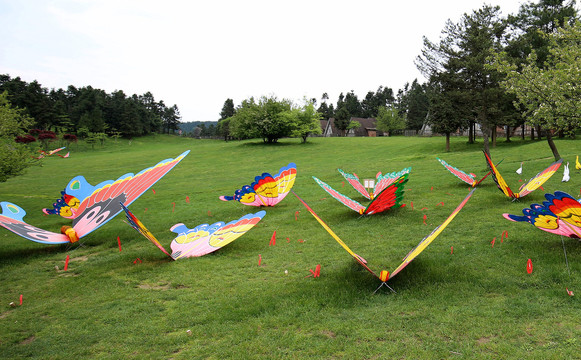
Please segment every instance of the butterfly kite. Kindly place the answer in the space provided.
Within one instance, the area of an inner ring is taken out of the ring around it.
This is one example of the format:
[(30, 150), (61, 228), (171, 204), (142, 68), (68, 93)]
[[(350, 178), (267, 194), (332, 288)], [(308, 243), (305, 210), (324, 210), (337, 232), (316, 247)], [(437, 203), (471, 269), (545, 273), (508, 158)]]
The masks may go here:
[[(476, 179), (476, 175), (472, 173), (468, 174), (444, 161), (444, 160), (437, 158), (438, 161), (450, 172), (461, 180), (473, 187), (476, 187), (491, 174), (491, 170), (483, 177), (479, 180)], [(500, 162), (496, 165), (500, 164)]]
[(394, 277), (412, 261), (424, 250), (428, 247), (431, 243), (445, 228), (454, 218), (464, 206), (472, 195), (476, 188), (473, 188), (465, 198), (442, 224), (434, 229), (431, 233), (419, 242), (417, 246), (410, 251), (403, 259), (401, 264), (390, 274), (387, 270), (380, 271), (379, 275), (370, 268), (369, 268), (365, 259), (354, 252), (350, 249), (310, 207), (306, 202), (293, 192), (311, 214), (336, 241), (361, 265), (369, 272), (383, 282), (376, 291), (384, 285), (388, 287), (391, 291), (395, 292), (392, 288), (387, 285), (387, 281)]
[(150, 168), (146, 169), (135, 175), (131, 173), (124, 175), (118, 179), (106, 181), (96, 186), (90, 186), (83, 177), (76, 177), (70, 182), (65, 191), (73, 190), (73, 194), (77, 200), (70, 208), (72, 210), (73, 226), (62, 226), (60, 234), (41, 229), (28, 224), (22, 220), (26, 213), (20, 206), (7, 202), (0, 202), (1, 211), (0, 218), (0, 225), (13, 232), (29, 240), (46, 244), (52, 244), (73, 243), (106, 223), (123, 210), (121, 204), (128, 206), (183, 159), (189, 153), (189, 149), (176, 158), (165, 160)]
[(260, 211), (254, 214), (248, 214), (237, 220), (232, 221), (226, 224), (223, 222), (218, 222), (210, 225), (206, 224), (199, 225), (191, 229), (180, 223), (173, 226), (170, 230), (178, 235), (171, 243), (171, 254), (165, 249), (148, 229), (124, 206), (123, 207), (129, 224), (137, 231), (149, 240), (163, 252), (174, 260), (189, 257), (199, 257), (215, 251), (237, 239), (252, 228), (263, 218), (266, 213), (265, 211)]
[(313, 179), (328, 193), (334, 198), (346, 206), (362, 215), (370, 215), (382, 212), (394, 207), (402, 206), (401, 202), (403, 198), (404, 190), (404, 186), (408, 179), (409, 172), (407, 172), (395, 179), (393, 183), (385, 188), (373, 198), (370, 204), (366, 207), (354, 200), (340, 193), (324, 182), (313, 176)]
[[(108, 180), (100, 183), (94, 186), (90, 185), (83, 176), (77, 176), (71, 180), (61, 193), (62, 197), (53, 204), (53, 209), (43, 209), (43, 212), (48, 215), (55, 214), (60, 215), (65, 218), (74, 219), (78, 216), (96, 201), (103, 201), (107, 199), (120, 198), (117, 202), (121, 201), (126, 206), (128, 206), (159, 180), (185, 157), (189, 153), (189, 149), (174, 159), (167, 159), (160, 162), (154, 166), (143, 170), (135, 175), (131, 173), (126, 174), (115, 180)], [(122, 210), (119, 206), (117, 213)]]
[(372, 199), (378, 196), (381, 191), (396, 181), (400, 177), (405, 174), (411, 172), (411, 166), (398, 172), (394, 172), (382, 175), (381, 171), (377, 173), (375, 182), (373, 190), (371, 194), (367, 191), (363, 184), (362, 185), (358, 177), (355, 173), (351, 174), (345, 172), (341, 169), (338, 170), (344, 178), (348, 181), (350, 185), (362, 195), (368, 199)]
[(508, 186), (506, 182), (498, 171), (490, 158), (486, 152), (484, 152), (487, 163), (492, 173), (493, 178), (499, 189), (507, 196), (515, 200), (523, 197), (540, 187), (543, 184), (558, 170), (563, 160), (563, 158), (553, 163), (547, 168), (539, 173), (525, 184), (521, 186), (518, 193), (514, 193)]
[(281, 168), (278, 174), (274, 176), (268, 173), (264, 173), (260, 176), (256, 176), (254, 182), (250, 185), (244, 185), (242, 188), (235, 191), (234, 196), (220, 196), (219, 198), (224, 201), (230, 201), (235, 200), (245, 205), (254, 206), (274, 206), (284, 199), (293, 186), (296, 178), (296, 164), (290, 163), (286, 166)]
[(51, 156), (55, 154), (60, 157), (63, 158), (68, 158), (70, 154), (70, 152), (69, 152), (65, 155), (57, 154), (57, 152), (58, 152), (66, 148), (67, 147), (62, 147), (49, 151), (39, 150), (40, 154), (38, 157), (33, 157), (36, 159), (41, 159), (45, 157)]
[(553, 194), (545, 194), (546, 201), (541, 204), (531, 204), (531, 206), (522, 210), (524, 216), (513, 215), (505, 213), (503, 215), (506, 219), (517, 222), (527, 222), (544, 231), (555, 234), (575, 238), (581, 239), (581, 203), (570, 195), (561, 191), (557, 191)]

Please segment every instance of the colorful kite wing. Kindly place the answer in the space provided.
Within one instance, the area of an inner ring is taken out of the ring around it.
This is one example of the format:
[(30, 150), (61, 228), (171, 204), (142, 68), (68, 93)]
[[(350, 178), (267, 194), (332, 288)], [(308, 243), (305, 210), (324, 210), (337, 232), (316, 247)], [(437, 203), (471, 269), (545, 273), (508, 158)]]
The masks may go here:
[(260, 211), (254, 214), (248, 214), (237, 220), (232, 221), (227, 224), (220, 222), (210, 225), (206, 224), (200, 225), (192, 229), (187, 228), (184, 224), (177, 224), (172, 227), (171, 230), (179, 235), (171, 242), (172, 256), (175, 260), (186, 257), (199, 257), (215, 251), (237, 239), (248, 231), (253, 227), (263, 218), (266, 213), (265, 211)]
[(498, 171), (496, 167), (486, 152), (484, 152), (485, 157), (490, 170), (492, 173), (493, 179), (497, 185), (498, 188), (507, 196), (513, 198), (513, 199), (517, 197), (508, 186), (506, 182)]
[(141, 222), (128, 208), (121, 204), (126, 216), (129, 225), (146, 238), (151, 242), (163, 252), (171, 258), (170, 254), (159, 242), (155, 237)]
[(408, 179), (408, 172), (395, 179), (395, 182), (390, 185), (382, 190), (363, 211), (363, 214), (368, 215), (385, 211), (393, 207), (397, 207), (401, 206), (401, 202), (403, 198), (404, 190), (404, 186)]
[(32, 241), (45, 244), (61, 244), (70, 242), (70, 239), (66, 235), (50, 232), (28, 224), (23, 221), (23, 217), (27, 214), (20, 206), (7, 202), (0, 202), (0, 207), (3, 211), (0, 215), (0, 225), (18, 235)]
[(581, 238), (581, 205), (578, 201), (568, 194), (557, 190), (554, 194), (545, 194), (546, 200), (542, 205), (538, 204), (531, 204), (530, 208), (526, 208), (522, 210), (524, 216), (520, 216), (508, 214), (502, 214), (506, 219), (517, 222), (527, 222), (544, 231), (573, 238)]
[(338, 169), (338, 170), (341, 174), (355, 190), (359, 192), (360, 194), (368, 199), (371, 199), (371, 197), (367, 190), (365, 188), (361, 183), (357, 175), (344, 172), (342, 169)]
[(448, 164), (448, 163), (441, 159), (437, 158), (438, 161), (450, 172), (458, 178), (468, 184), (472, 186), (475, 185), (475, 178), (472, 176), (455, 167)]
[(324, 182), (313, 176), (313, 178), (327, 193), (340, 202), (344, 205), (361, 214), (363, 214), (365, 207), (356, 201), (351, 199), (335, 190)]
[(411, 167), (407, 167), (409, 168), (405, 168), (398, 172), (393, 172), (388, 174), (382, 175), (380, 171), (376, 176), (376, 182), (373, 193), (375, 198), (386, 188), (398, 180), (402, 175), (409, 174), (411, 171)]
[(524, 197), (526, 195), (537, 189), (556, 173), (563, 161), (563, 159), (559, 159), (559, 160), (553, 163), (547, 168), (528, 181), (525, 185), (522, 186), (519, 192), (516, 196), (518, 198)]
[(361, 257), (355, 253), (336, 235), (324, 221), (320, 218), (308, 204), (293, 191), (293, 193), (305, 207), (309, 212), (321, 225), (349, 254), (370, 273), (379, 278), (377, 274), (367, 266), (367, 262)]
[[(63, 192), (61, 198), (53, 205), (54, 209), (42, 209), (46, 214), (58, 214), (64, 217), (75, 219), (72, 224), (85, 224), (79, 229), (84, 235), (88, 234), (88, 230), (92, 225), (87, 225), (87, 217), (83, 222), (78, 218), (82, 215), (86, 217), (87, 213), (101, 210), (110, 212), (107, 214), (101, 211), (100, 215), (109, 219), (118, 214), (122, 209), (119, 202), (127, 207), (178, 164), (189, 152), (189, 149), (174, 159), (165, 159), (154, 166), (143, 170), (137, 174), (128, 173), (115, 180), (107, 180), (93, 187), (83, 176), (77, 176), (70, 181)], [(105, 221), (99, 223), (104, 225)]]
[(455, 217), (460, 211), (464, 206), (470, 198), (475, 190), (475, 188), (473, 188), (464, 199), (444, 222), (433, 230), (430, 234), (420, 241), (418, 245), (407, 254), (404, 258), (401, 264), (390, 274), (389, 278), (391, 279), (396, 275), (412, 261), (424, 250), (430, 245), (433, 241), (446, 227)]
[(238, 201), (245, 205), (254, 206), (274, 206), (284, 199), (294, 184), (296, 177), (296, 164), (290, 162), (288, 165), (280, 169), (279, 173), (273, 176), (268, 173), (264, 173), (260, 176), (256, 176), (254, 182), (250, 185), (245, 185), (240, 189), (236, 190), (234, 196), (220, 196), (219, 198), (224, 201)]

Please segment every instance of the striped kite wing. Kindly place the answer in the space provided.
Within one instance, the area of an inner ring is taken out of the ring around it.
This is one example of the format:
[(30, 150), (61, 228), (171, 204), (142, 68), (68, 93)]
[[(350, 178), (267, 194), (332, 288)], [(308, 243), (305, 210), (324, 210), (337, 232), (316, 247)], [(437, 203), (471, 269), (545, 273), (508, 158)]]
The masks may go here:
[(371, 197), (367, 190), (365, 188), (361, 183), (357, 175), (344, 172), (342, 169), (338, 169), (338, 170), (341, 174), (355, 190), (359, 192), (360, 194), (368, 199), (371, 199)]
[(142, 223), (128, 208), (121, 204), (126, 216), (129, 225), (146, 238), (151, 242), (163, 252), (171, 258), (171, 256), (167, 250), (163, 247), (155, 237)]
[(450, 172), (461, 180), (468, 184), (472, 186), (474, 186), (476, 182), (474, 177), (453, 166), (449, 165), (448, 163), (441, 159), (437, 158), (438, 161)]
[(441, 225), (437, 227), (427, 236), (422, 240), (419, 243), (414, 249), (407, 254), (400, 265), (391, 273), (389, 277), (390, 279), (396, 275), (412, 261), (426, 248), (430, 245), (433, 241), (446, 227), (455, 217), (460, 211), (464, 206), (470, 198), (475, 190), (474, 187), (464, 199), (451, 214)]
[(558, 161), (554, 162), (547, 168), (541, 172), (540, 172), (534, 177), (521, 187), (519, 193), (515, 195), (518, 199), (519, 198), (523, 197), (542, 186), (549, 178), (555, 174), (561, 165), (564, 159), (559, 159)]
[(313, 176), (313, 179), (328, 193), (334, 198), (340, 202), (344, 205), (361, 214), (362, 214), (365, 209), (365, 207), (356, 201), (351, 199), (335, 190), (324, 182)]
[(483, 151), (488, 165), (490, 170), (492, 173), (493, 179), (497, 185), (498, 188), (507, 196), (511, 198), (518, 198), (508, 186), (506, 182), (498, 171), (490, 158), (487, 153)]
[(348, 253), (360, 264), (369, 272), (375, 276), (379, 278), (380, 277), (367, 266), (367, 262), (361, 257), (355, 253), (336, 235), (324, 221), (320, 218), (308, 204), (293, 191), (293, 193), (305, 207), (309, 212), (320, 224)]

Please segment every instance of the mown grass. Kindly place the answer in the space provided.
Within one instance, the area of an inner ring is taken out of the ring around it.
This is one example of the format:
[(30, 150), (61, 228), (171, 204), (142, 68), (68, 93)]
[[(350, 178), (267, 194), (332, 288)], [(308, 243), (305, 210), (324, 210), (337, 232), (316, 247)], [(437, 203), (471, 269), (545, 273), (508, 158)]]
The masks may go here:
[[(0, 233), (0, 354), (2, 358), (30, 357), (35, 358), (277, 358), (576, 358), (581, 340), (581, 316), (577, 296), (568, 296), (564, 288), (580, 292), (581, 245), (577, 239), (564, 239), (570, 270), (566, 266), (561, 238), (520, 223), (511, 223), (500, 216), (505, 212), (516, 214), (531, 203), (544, 201), (543, 191), (536, 191), (519, 202), (511, 202), (487, 178), (462, 211), (426, 251), (388, 283), (397, 293), (381, 290), (373, 294), (379, 283), (344, 251), (291, 195), (274, 208), (268, 208), (266, 217), (246, 235), (211, 255), (172, 262), (124, 223), (121, 215), (82, 240), (83, 246), (49, 246), (30, 242), (2, 229)], [(274, 172), (293, 160), (299, 167), (295, 189), (353, 250), (368, 260), (371, 269), (392, 271), (410, 249), (442, 222), (465, 196), (469, 189), (434, 160), (438, 156), (455, 166), (481, 176), (487, 171), (480, 144), (468, 145), (465, 138), (452, 138), (452, 152), (445, 153), (443, 138), (314, 138), (304, 145), (290, 138), (270, 147), (254, 141), (228, 142), (157, 136), (113, 143), (93, 151), (72, 151), (70, 159), (49, 158), (23, 175), (0, 185), (0, 200), (17, 203), (28, 211), (27, 222), (56, 232), (67, 220), (41, 215), (40, 208), (49, 206), (73, 175), (83, 174), (92, 184), (142, 169), (191, 148), (191, 153), (171, 172), (130, 207), (166, 247), (174, 235), (168, 229), (180, 221), (189, 226), (235, 219), (256, 209), (218, 200), (218, 195), (229, 194), (264, 171)], [(369, 179), (378, 172), (396, 171), (412, 165), (403, 208), (364, 218), (333, 200), (310, 177), (314, 175), (362, 203), (367, 203), (339, 175), (337, 167)], [(547, 143), (515, 140), (509, 144), (501, 142), (492, 151), (493, 161), (505, 160), (499, 167), (512, 189), (553, 162)], [(574, 169), (575, 155), (581, 153), (580, 141), (556, 140), (561, 154), (571, 165), (571, 182), (561, 183), (562, 168), (544, 187), (546, 191), (562, 190), (579, 196), (581, 173)], [(322, 265), (321, 278), (307, 277), (318, 263)], [(535, 268), (530, 276), (525, 269), (529, 257)], [(277, 246), (268, 246), (274, 230), (277, 234)], [(9, 307), (23, 294), (23, 306)], [(62, 271), (67, 254), (71, 257), (68, 271)], [(523, 177), (514, 172), (524, 160)], [(502, 231), (508, 231), (509, 238), (500, 243)], [(117, 235), (122, 241), (122, 252), (118, 250)]]

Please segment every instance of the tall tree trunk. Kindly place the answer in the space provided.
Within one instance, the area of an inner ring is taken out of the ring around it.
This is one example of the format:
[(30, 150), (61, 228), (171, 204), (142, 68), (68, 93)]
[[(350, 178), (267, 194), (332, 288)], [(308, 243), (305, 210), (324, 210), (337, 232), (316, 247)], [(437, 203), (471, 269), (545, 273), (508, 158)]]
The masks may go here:
[(537, 132), (537, 136), (538, 140), (542, 140), (542, 130), (540, 126), (537, 126), (536, 128)]
[(531, 125), (531, 133), (530, 138), (531, 140), (535, 140), (535, 130), (534, 126)]
[(525, 140), (525, 125), (523, 122), (522, 127), (521, 136), (522, 140)]
[(450, 132), (446, 132), (446, 152), (449, 152), (450, 150)]
[(550, 147), (555, 159), (555, 161), (559, 160), (561, 157), (552, 138), (552, 135), (550, 130), (548, 130), (546, 135), (549, 146)]
[(487, 128), (483, 126), (481, 126), (481, 130), (483, 135), (483, 149), (486, 154), (490, 157), (489, 139), (488, 132), (489, 132)]
[(492, 130), (492, 147), (494, 148), (496, 147), (497, 131), (496, 125), (495, 125)]
[(507, 125), (506, 128), (506, 142), (511, 142), (510, 137), (510, 125)]
[(473, 144), (474, 142), (474, 129), (473, 127), (474, 123), (472, 122), (470, 122), (469, 127), (469, 132), (468, 136), (469, 136), (468, 142), (469, 144)]

